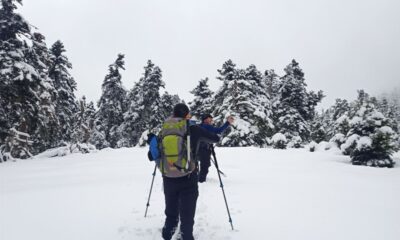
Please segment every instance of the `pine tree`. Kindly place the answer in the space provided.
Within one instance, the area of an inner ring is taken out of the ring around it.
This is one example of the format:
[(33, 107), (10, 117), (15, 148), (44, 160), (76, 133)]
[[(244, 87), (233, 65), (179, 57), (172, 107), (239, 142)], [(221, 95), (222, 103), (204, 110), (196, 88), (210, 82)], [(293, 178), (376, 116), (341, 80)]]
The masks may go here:
[(277, 97), (273, 100), (274, 120), (277, 132), (281, 132), (291, 141), (293, 137), (297, 136), (301, 137), (303, 142), (309, 140), (311, 132), (310, 125), (315, 115), (315, 106), (322, 100), (323, 96), (322, 90), (315, 94), (313, 91), (307, 92), (304, 74), (298, 63), (294, 59), (285, 69), (285, 74), (279, 82)]
[(203, 114), (211, 113), (213, 110), (213, 93), (209, 88), (208, 81), (210, 80), (207, 78), (200, 80), (198, 85), (190, 92), (194, 95), (194, 99), (189, 104), (192, 115), (198, 119), (200, 119)]
[(96, 147), (89, 144), (91, 136), (93, 126), (95, 117), (95, 111), (93, 101), (88, 104), (86, 102), (86, 98), (84, 95), (77, 103), (78, 107), (78, 111), (74, 114), (74, 123), (72, 137), (72, 143), (70, 147), (70, 152), (76, 152), (89, 153), (93, 149)]
[(252, 124), (258, 128), (258, 133), (255, 134), (254, 139), (255, 143), (259, 146), (263, 146), (267, 144), (267, 137), (271, 136), (274, 128), (272, 117), (272, 113), (271, 96), (268, 91), (268, 85), (262, 75), (258, 70), (255, 65), (251, 64), (245, 71), (245, 77), (248, 82), (252, 84), (252, 91), (255, 95), (250, 100), (255, 107), (255, 111), (251, 113), (253, 122)]
[(217, 93), (215, 97), (216, 107), (213, 114), (216, 118), (217, 124), (221, 124), (227, 117), (231, 115), (235, 117), (235, 123), (225, 134), (222, 140), (221, 144), (225, 146), (250, 146), (255, 145), (262, 146), (266, 144), (268, 131), (271, 126), (269, 119), (269, 113), (266, 107), (268, 104), (268, 99), (263, 88), (264, 87), (261, 74), (257, 70), (254, 65), (251, 66), (245, 70), (241, 69), (236, 69), (236, 65), (230, 60), (223, 64), (222, 69), (218, 70), (221, 75), (217, 78), (224, 82), (222, 86)]
[(166, 92), (162, 95), (161, 99), (160, 104), (161, 102), (161, 109), (163, 113), (161, 118), (164, 119), (170, 117), (173, 111), (174, 106), (179, 103), (181, 103), (183, 102), (179, 97), (178, 95), (172, 95), (167, 92)]
[(49, 77), (49, 68), (52, 64), (51, 59), (51, 54), (45, 43), (45, 38), (42, 34), (35, 32), (32, 37), (32, 48), (28, 56), (32, 64), (39, 74), (41, 79), (41, 83), (39, 87), (39, 97), (40, 107), (37, 113), (37, 125), (34, 133), (33, 134), (33, 153), (36, 154), (52, 147), (56, 147), (59, 139), (57, 138), (58, 130), (60, 127), (56, 111), (56, 107), (55, 103), (58, 95), (53, 82)]
[(399, 107), (392, 103), (389, 103), (388, 99), (384, 97), (385, 98), (379, 99), (381, 100), (377, 99), (377, 110), (381, 112), (384, 116), (388, 118), (389, 123), (388, 124), (395, 132), (399, 133), (399, 124), (397, 115), (399, 111)]
[(263, 80), (266, 87), (266, 92), (269, 97), (271, 100), (275, 98), (277, 98), (276, 97), (278, 93), (280, 82), (279, 77), (272, 68), (271, 70), (266, 70), (264, 73)]
[(136, 145), (140, 136), (138, 132), (135, 128), (138, 121), (142, 121), (139, 114), (143, 107), (138, 104), (142, 97), (142, 82), (140, 81), (135, 83), (133, 88), (128, 92), (126, 101), (127, 105), (127, 110), (124, 114), (124, 120), (118, 129), (119, 134), (121, 137), (117, 144), (118, 147), (131, 147)]
[(17, 8), (16, 3), (23, 3), (19, 0), (1, 0), (2, 7), (0, 10), (0, 80), (0, 112), (5, 113), (0, 118), (1, 125), (0, 130), (1, 143), (6, 145), (2, 150), (10, 153), (11, 157), (20, 158), (26, 158), (30, 156), (29, 150), (31, 144), (30, 137), (37, 125), (37, 119), (36, 115), (39, 108), (39, 87), (41, 83), (41, 78), (39, 74), (27, 57), (31, 49), (24, 39), (32, 38), (28, 22), (23, 19), (21, 15), (14, 12)]
[(391, 156), (396, 150), (396, 142), (397, 136), (393, 130), (388, 125), (388, 119), (383, 114), (376, 110), (374, 104), (370, 102), (366, 98), (366, 100), (356, 113), (351, 122), (351, 127), (348, 133), (346, 143), (342, 145), (342, 151), (350, 153), (352, 164), (357, 165), (364, 165), (378, 167), (391, 167), (395, 164)]
[(165, 119), (165, 115), (160, 94), (160, 89), (165, 87), (165, 84), (162, 79), (162, 73), (161, 69), (153, 64), (151, 60), (148, 60), (147, 65), (144, 67), (145, 71), (142, 78), (135, 85), (128, 95), (130, 105), (124, 117), (124, 123), (120, 126), (119, 131), (124, 134), (122, 139), (120, 140), (119, 145), (123, 145), (134, 146), (138, 144), (143, 146), (148, 133), (152, 132), (157, 134), (160, 129), (161, 125)]
[(280, 133), (277, 133), (272, 136), (271, 140), (273, 148), (278, 149), (286, 149), (287, 145), (287, 140), (284, 134)]
[[(342, 134), (347, 134), (348, 128), (348, 116), (350, 109), (350, 107), (348, 101), (344, 99), (336, 99), (334, 105), (328, 109), (326, 114), (328, 115), (325, 120), (324, 128), (326, 129), (327, 135), (328, 138), (332, 138), (334, 136), (339, 133)], [(346, 126), (347, 123), (347, 128)]]
[(124, 55), (119, 53), (115, 62), (109, 66), (109, 72), (106, 76), (102, 85), (102, 94), (98, 104), (99, 109), (97, 115), (98, 122), (101, 122), (101, 128), (97, 131), (104, 132), (106, 140), (107, 140), (112, 148), (118, 147), (117, 143), (120, 137), (120, 135), (118, 131), (118, 127), (123, 123), (124, 119), (124, 113), (126, 110), (126, 90), (122, 85), (121, 78), (120, 69), (124, 69)]
[(317, 143), (319, 143), (327, 140), (327, 134), (324, 125), (324, 116), (319, 114), (316, 114), (316, 116), (310, 126), (311, 126), (311, 140)]
[(73, 118), (74, 114), (77, 110), (76, 99), (74, 92), (76, 89), (76, 83), (72, 76), (70, 75), (69, 71), (72, 67), (72, 65), (69, 61), (67, 57), (62, 53), (66, 52), (66, 51), (62, 42), (57, 40), (51, 47), (51, 60), (52, 64), (49, 70), (49, 76), (53, 83), (57, 92), (56, 107), (56, 111), (60, 126), (58, 138), (62, 141), (68, 142), (72, 140)]
[(215, 106), (222, 106), (220, 105), (224, 102), (225, 96), (229, 95), (229, 91), (227, 94), (227, 92), (232, 81), (236, 78), (237, 74), (236, 64), (235, 64), (229, 59), (228, 61), (224, 62), (221, 69), (217, 70), (220, 76), (217, 77), (218, 80), (222, 81), (222, 85), (219, 90), (215, 93), (214, 102)]

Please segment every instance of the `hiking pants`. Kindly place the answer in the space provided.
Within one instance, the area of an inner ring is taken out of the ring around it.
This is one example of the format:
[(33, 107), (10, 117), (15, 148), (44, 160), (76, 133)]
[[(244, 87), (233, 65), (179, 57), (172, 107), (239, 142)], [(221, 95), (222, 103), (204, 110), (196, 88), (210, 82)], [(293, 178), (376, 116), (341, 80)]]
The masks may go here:
[(165, 224), (162, 230), (162, 235), (163, 239), (167, 240), (171, 239), (177, 227), (179, 220), (181, 221), (180, 229), (182, 240), (194, 240), (193, 235), (193, 229), (197, 198), (198, 198), (198, 177), (196, 171), (189, 176), (178, 178), (173, 178), (163, 177), (163, 181), (165, 200), (165, 213), (166, 217)]
[(211, 165), (210, 159), (211, 159), (210, 153), (203, 153), (201, 154), (200, 155), (200, 166), (199, 181), (202, 182), (206, 181), (206, 178), (208, 174), (210, 165)]

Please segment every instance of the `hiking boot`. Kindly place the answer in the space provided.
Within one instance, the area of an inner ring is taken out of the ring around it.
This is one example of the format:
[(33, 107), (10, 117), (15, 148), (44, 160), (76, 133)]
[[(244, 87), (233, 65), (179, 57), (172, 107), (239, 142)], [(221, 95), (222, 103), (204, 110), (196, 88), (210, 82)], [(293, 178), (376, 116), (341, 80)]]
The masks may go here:
[(199, 178), (198, 182), (201, 183), (206, 182), (206, 176), (200, 175), (199, 174)]

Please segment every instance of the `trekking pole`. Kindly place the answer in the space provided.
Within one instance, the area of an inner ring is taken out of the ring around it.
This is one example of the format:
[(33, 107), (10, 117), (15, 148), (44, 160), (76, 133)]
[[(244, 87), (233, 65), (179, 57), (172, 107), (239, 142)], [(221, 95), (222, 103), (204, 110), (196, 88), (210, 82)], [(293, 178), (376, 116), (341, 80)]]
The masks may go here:
[(155, 165), (154, 171), (152, 175), (153, 175), (152, 182), (151, 181), (151, 186), (149, 194), (148, 199), (146, 206), (146, 209), (144, 217), (148, 216), (147, 215), (148, 208), (150, 205), (150, 199), (152, 191), (154, 181), (156, 173), (157, 165)]
[(215, 161), (215, 166), (217, 169), (219, 179), (220, 183), (220, 187), (221, 187), (224, 198), (225, 203), (227, 211), (229, 218), (229, 220), (232, 230), (234, 230), (232, 220), (229, 209), (225, 193), (224, 188), (222, 181), (220, 172), (216, 156), (213, 145), (211, 145), (211, 152)]
[[(226, 174), (222, 171), (218, 169), (219, 173), (223, 174), (221, 175), (225, 177), (226, 177)], [(212, 158), (211, 161), (214, 165), (215, 167), (216, 165), (215, 160)]]

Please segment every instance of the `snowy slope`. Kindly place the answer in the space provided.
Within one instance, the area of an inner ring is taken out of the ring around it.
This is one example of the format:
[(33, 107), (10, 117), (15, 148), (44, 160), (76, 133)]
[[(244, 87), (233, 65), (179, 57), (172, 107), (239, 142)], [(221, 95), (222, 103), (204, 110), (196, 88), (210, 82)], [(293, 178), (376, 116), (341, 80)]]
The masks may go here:
[[(400, 166), (393, 169), (383, 169), (351, 166), (348, 157), (327, 152), (310, 153), (303, 149), (297, 150), (282, 150), (247, 148), (217, 148), (217, 154), (222, 170), (228, 175), (224, 180), (225, 188), (231, 210), (235, 231), (231, 231), (216, 173), (212, 168), (208, 182), (201, 184), (195, 224), (195, 237), (199, 240), (285, 239), (308, 240), (333, 239), (337, 240), (374, 239), (396, 240), (400, 238)], [(75, 154), (64, 157), (44, 158), (0, 164), (0, 240), (108, 240), (127, 239), (140, 240), (161, 239), (159, 232), (164, 220), (163, 207), (162, 181), (158, 171), (147, 219), (143, 217), (154, 166), (146, 158), (146, 150), (137, 148), (112, 150), (108, 149), (85, 155)], [(398, 165), (400, 156), (396, 154)]]

